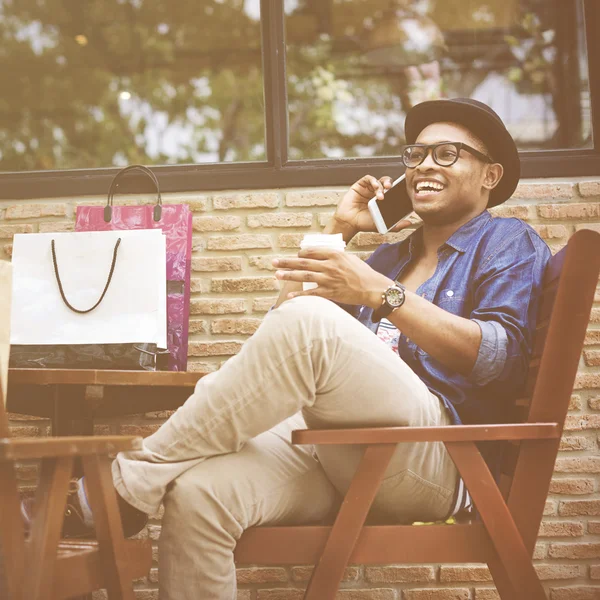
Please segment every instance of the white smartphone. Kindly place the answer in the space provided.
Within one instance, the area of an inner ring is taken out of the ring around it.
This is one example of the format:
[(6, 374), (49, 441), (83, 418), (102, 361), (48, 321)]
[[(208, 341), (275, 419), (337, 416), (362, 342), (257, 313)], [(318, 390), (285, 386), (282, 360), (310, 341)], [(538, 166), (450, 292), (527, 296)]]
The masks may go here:
[(396, 223), (409, 215), (413, 210), (412, 203), (408, 194), (405, 181), (405, 176), (404, 174), (392, 183), (392, 187), (384, 192), (384, 198), (380, 200), (375, 197), (368, 202), (368, 208), (379, 233), (386, 233), (392, 229)]

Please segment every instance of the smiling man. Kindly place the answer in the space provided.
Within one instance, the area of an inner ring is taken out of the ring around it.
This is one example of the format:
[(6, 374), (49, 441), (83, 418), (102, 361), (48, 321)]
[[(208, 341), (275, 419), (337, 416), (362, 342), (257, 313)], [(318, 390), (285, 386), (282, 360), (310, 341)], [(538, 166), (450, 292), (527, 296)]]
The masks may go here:
[[(156, 433), (145, 439), (142, 451), (119, 454), (113, 465), (114, 484), (122, 500), (126, 525), (133, 509), (152, 515), (164, 501), (165, 512), (159, 547), (160, 600), (234, 600), (236, 582), (233, 550), (244, 529), (256, 525), (317, 522), (329, 518), (338, 506), (362, 454), (361, 448), (326, 446), (315, 448), (290, 445), (292, 429), (370, 426), (427, 426), (502, 421), (505, 405), (524, 385), (543, 271), (551, 253), (535, 231), (517, 219), (492, 218), (487, 208), (508, 200), (519, 180), (519, 158), (514, 142), (497, 115), (482, 103), (460, 99), (428, 102), (413, 107), (406, 119), (407, 146), (401, 150), (409, 194), (424, 224), (403, 243), (382, 245), (365, 263), (353, 254), (316, 249), (275, 261), (278, 278), (284, 282), (278, 302), (252, 338), (219, 371), (200, 379), (192, 396)], [(445, 518), (468, 506), (468, 497), (443, 443), (399, 444), (371, 510), (374, 518), (391, 522), (427, 521)], [(326, 232), (342, 234), (347, 242), (358, 232), (376, 230), (367, 209), (368, 200), (390, 186), (391, 179), (366, 176), (355, 183), (342, 199)], [(84, 486), (80, 484), (70, 514), (81, 514), (91, 527)], [(303, 281), (317, 282), (318, 288), (302, 291)]]

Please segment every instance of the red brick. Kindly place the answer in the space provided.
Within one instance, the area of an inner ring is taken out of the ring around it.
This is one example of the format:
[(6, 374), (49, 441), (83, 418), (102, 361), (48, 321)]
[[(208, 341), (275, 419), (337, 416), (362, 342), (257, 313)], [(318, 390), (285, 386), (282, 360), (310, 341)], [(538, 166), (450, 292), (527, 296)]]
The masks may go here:
[(380, 567), (367, 567), (365, 570), (365, 580), (371, 583), (408, 583), (417, 582), (422, 583), (435, 581), (435, 571), (433, 567), (429, 566), (384, 566)]
[(594, 480), (589, 478), (573, 479), (559, 478), (561, 479), (552, 479), (550, 486), (550, 493), (556, 494), (577, 495), (589, 494), (594, 492)]
[(14, 219), (22, 219), (37, 218), (55, 216), (66, 216), (67, 205), (63, 203), (31, 204), (20, 203), (20, 204), (7, 207), (5, 217), (7, 220)]
[(313, 217), (312, 213), (304, 212), (302, 213), (280, 213), (253, 215), (247, 216), (247, 225), (251, 228), (273, 228), (308, 227), (312, 226)]
[(535, 225), (534, 227), (539, 234), (543, 239), (558, 239), (567, 237), (569, 233), (567, 229), (564, 225)]
[(598, 600), (600, 597), (600, 586), (593, 587), (587, 586), (577, 586), (575, 587), (553, 588), (550, 591), (550, 600)]
[[(358, 233), (352, 240), (350, 247), (356, 247), (377, 246), (383, 243), (394, 243), (403, 240), (409, 235), (409, 230), (405, 229), (397, 233), (379, 234), (381, 233), (362, 232)], [(410, 232), (413, 232), (412, 228)]]
[(205, 272), (232, 271), (240, 271), (242, 268), (242, 257), (192, 257), (192, 271)]
[(191, 319), (189, 322), (189, 334), (207, 333), (207, 321), (203, 320)]
[(590, 568), (590, 579), (596, 579), (594, 580), (600, 579), (600, 565), (591, 565)]
[(264, 255), (248, 256), (248, 262), (249, 266), (254, 267), (260, 270), (265, 271), (275, 271), (278, 267), (274, 267), (272, 263), (273, 259), (278, 258), (282, 258), (285, 256), (281, 254), (274, 254), (271, 253)]
[(590, 319), (591, 323), (600, 323), (600, 308), (592, 308)]
[(556, 564), (539, 564), (534, 565), (539, 578), (543, 581), (555, 580), (574, 579), (581, 576), (581, 567), (578, 565), (572, 565), (568, 564), (564, 565)]
[(211, 291), (217, 293), (227, 293), (267, 291), (279, 291), (279, 283), (272, 275), (271, 277), (244, 277), (219, 279), (217, 278), (212, 280)]
[(593, 448), (594, 444), (592, 439), (581, 436), (563, 436), (560, 442), (559, 451), (577, 451), (589, 449)]
[(257, 600), (303, 600), (304, 594), (304, 589), (282, 588), (275, 588), (273, 589), (259, 589), (256, 596)]
[(209, 363), (193, 360), (189, 360), (187, 366), (187, 371), (196, 373), (200, 376), (206, 374), (216, 371), (218, 369), (218, 365), (214, 363)]
[[(309, 580), (314, 568), (313, 566), (299, 566), (295, 567), (292, 567), (292, 580), (296, 582), (304, 582)], [(345, 567), (342, 581), (357, 581), (360, 574), (360, 568), (355, 566)]]
[(511, 198), (542, 200), (551, 200), (560, 198), (569, 199), (573, 197), (574, 185), (570, 183), (557, 183), (535, 182), (520, 182)]
[(271, 296), (267, 297), (254, 298), (252, 306), (252, 311), (255, 313), (265, 313), (269, 311), (274, 305), (277, 300), (277, 296)]
[(581, 410), (582, 406), (581, 396), (573, 395), (570, 400), (568, 408), (570, 411), (573, 410)]
[(0, 239), (12, 239), (15, 234), (24, 233), (29, 233), (33, 232), (33, 226), (30, 224), (17, 224), (13, 225), (0, 225)]
[(72, 221), (52, 221), (48, 222), (43, 222), (39, 223), (38, 230), (40, 233), (59, 232), (71, 232), (75, 230), (75, 223)]
[(198, 232), (208, 232), (231, 231), (239, 228), (241, 224), (241, 220), (239, 216), (232, 215), (220, 216), (214, 216), (201, 216), (193, 218), (193, 231)]
[(554, 500), (547, 499), (544, 506), (543, 515), (546, 516), (555, 515), (556, 513), (557, 508), (557, 504)]
[(543, 520), (540, 526), (538, 537), (573, 537), (582, 536), (584, 533), (583, 524), (579, 522), (551, 521)]
[(577, 219), (596, 218), (600, 216), (600, 203), (563, 203), (561, 204), (546, 204), (538, 205), (538, 214), (541, 218), (552, 219)]
[(587, 330), (584, 342), (585, 345), (591, 345), (600, 344), (600, 329), (596, 329), (594, 330)]
[(600, 515), (600, 500), (568, 500), (560, 503), (559, 510), (559, 514), (562, 516), (593, 516)]
[(346, 192), (346, 191), (327, 190), (315, 191), (307, 190), (309, 191), (297, 191), (287, 192), (285, 202), (286, 206), (302, 207), (315, 206), (336, 206)]
[(600, 456), (588, 456), (586, 457), (558, 457), (555, 464), (555, 472), (560, 473), (600, 473)]
[(495, 588), (476, 588), (475, 591), (475, 600), (501, 600), (500, 596)]
[(94, 424), (93, 429), (93, 433), (95, 436), (106, 435), (110, 435), (111, 433), (111, 429), (109, 425), (98, 424)]
[(588, 401), (589, 408), (593, 410), (600, 410), (600, 396), (595, 396), (597, 397), (590, 398)]
[(280, 201), (278, 192), (256, 192), (254, 193), (244, 193), (220, 194), (213, 196), (213, 207), (217, 210), (244, 209), (245, 208), (278, 208)]
[(588, 521), (588, 533), (593, 534), (600, 534), (600, 521)]
[(446, 583), (457, 582), (485, 582), (492, 581), (491, 575), (487, 566), (481, 566), (440, 566), (440, 582)]
[(357, 590), (347, 589), (338, 591), (335, 597), (335, 600), (395, 600), (396, 597), (394, 589), (371, 589)]
[(440, 588), (436, 589), (412, 589), (403, 591), (403, 600), (468, 600), (471, 598), (469, 589), (465, 588)]
[(593, 196), (600, 197), (600, 181), (582, 181), (578, 183), (578, 188), (579, 192), (582, 197), (591, 197)]
[[(158, 590), (134, 590), (135, 600), (159, 600)], [(96, 596), (94, 594), (94, 600), (96, 600)]]
[(211, 326), (211, 332), (214, 334), (233, 334), (252, 335), (258, 328), (262, 321), (261, 319), (255, 318), (245, 318), (241, 319), (218, 319), (214, 321)]
[(46, 428), (41, 429), (40, 427), (36, 426), (29, 426), (21, 425), (17, 426), (11, 425), (10, 430), (11, 436), (16, 437), (39, 437), (44, 434), (44, 431)]
[(587, 389), (600, 388), (600, 373), (578, 373), (575, 381), (574, 388), (575, 390), (582, 389)]
[(585, 350), (584, 353), (584, 359), (587, 366), (600, 366), (600, 350)]
[(245, 299), (225, 299), (193, 298), (191, 301), (190, 312), (194, 315), (210, 315), (234, 313), (246, 313)]
[(285, 233), (278, 236), (278, 244), (280, 248), (300, 248), (300, 244), (305, 234), (303, 233)]
[(119, 435), (129, 435), (146, 437), (156, 432), (161, 425), (155, 424), (136, 425), (134, 424), (120, 424), (119, 427)]
[(588, 414), (582, 415), (569, 415), (565, 422), (565, 429), (567, 429), (567, 424), (570, 431), (581, 431), (584, 429), (600, 429), (600, 415)]
[(537, 542), (534, 548), (533, 559), (536, 560), (541, 560), (547, 557), (548, 549), (548, 543)]
[(228, 356), (237, 354), (241, 350), (242, 342), (232, 341), (217, 341), (213, 342), (189, 342), (188, 354), (191, 356), (198, 356), (202, 357), (211, 356)]
[(575, 226), (576, 231), (586, 230), (590, 230), (595, 232), (600, 233), (600, 223), (580, 223)]
[(552, 543), (549, 548), (549, 556), (552, 558), (577, 559), (583, 559), (600, 558), (600, 543)]
[(249, 568), (237, 568), (236, 574), (238, 584), (267, 583), (271, 583), (288, 582), (288, 576), (286, 570), (280, 567), (251, 567)]
[(238, 589), (237, 592), (236, 600), (251, 600), (252, 596), (252, 591), (248, 589), (243, 589), (245, 590)]
[(168, 200), (163, 199), (163, 204), (187, 204), (192, 212), (204, 212), (210, 209), (210, 197), (203, 195), (194, 195), (193, 197), (189, 197), (186, 195), (179, 197), (170, 194)]
[(236, 250), (247, 249), (270, 248), (273, 246), (269, 235), (255, 234), (241, 234), (235, 235), (229, 235), (215, 236), (208, 239), (207, 246), (207, 250)]
[(530, 214), (529, 207), (525, 205), (512, 205), (505, 204), (492, 208), (490, 211), (493, 215), (498, 217), (509, 218), (511, 217), (526, 220), (530, 218)]
[(330, 212), (326, 213), (320, 213), (318, 216), (318, 222), (320, 227), (325, 227), (329, 222), (333, 216), (334, 214), (333, 212)]

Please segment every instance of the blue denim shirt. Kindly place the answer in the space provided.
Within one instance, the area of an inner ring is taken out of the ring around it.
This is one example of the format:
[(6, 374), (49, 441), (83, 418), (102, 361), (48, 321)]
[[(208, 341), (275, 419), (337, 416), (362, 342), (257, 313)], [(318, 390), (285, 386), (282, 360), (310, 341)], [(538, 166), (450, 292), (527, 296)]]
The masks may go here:
[[(551, 254), (546, 244), (530, 226), (515, 218), (494, 218), (486, 210), (456, 231), (438, 250), (438, 264), (434, 275), (417, 289), (417, 293), (441, 308), (455, 315), (473, 320), (481, 328), (482, 338), (475, 366), (467, 377), (444, 366), (401, 333), (398, 351), (401, 357), (450, 410), (456, 423), (487, 423), (507, 421), (506, 402), (520, 393), (526, 379), (538, 304), (544, 271)], [(372, 268), (392, 279), (402, 280), (402, 272), (418, 255), (423, 232), (419, 229), (403, 242), (381, 245), (367, 261)], [(379, 324), (371, 322), (372, 309), (365, 307), (344, 307), (375, 333)]]

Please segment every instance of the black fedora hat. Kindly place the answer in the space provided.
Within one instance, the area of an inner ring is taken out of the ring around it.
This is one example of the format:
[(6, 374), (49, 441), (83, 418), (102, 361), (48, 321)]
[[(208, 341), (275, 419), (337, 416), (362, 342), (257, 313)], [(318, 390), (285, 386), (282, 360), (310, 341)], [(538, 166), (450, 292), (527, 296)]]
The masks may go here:
[(488, 207), (492, 207), (502, 203), (511, 197), (518, 183), (520, 176), (520, 161), (516, 144), (500, 118), (490, 107), (479, 101), (467, 98), (457, 98), (428, 101), (418, 104), (409, 110), (406, 117), (405, 126), (406, 143), (411, 144), (415, 142), (421, 131), (430, 124), (438, 122), (450, 122), (457, 123), (465, 127), (486, 145), (494, 160), (503, 165), (504, 173), (498, 185), (491, 191)]

